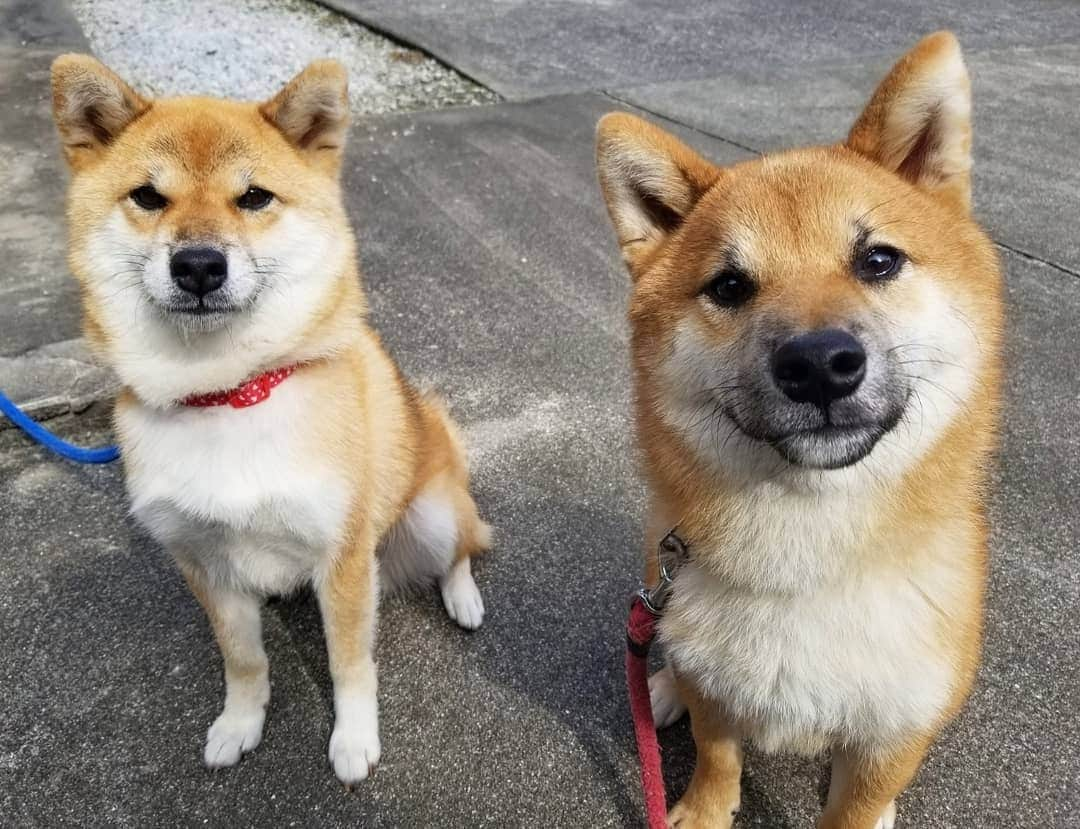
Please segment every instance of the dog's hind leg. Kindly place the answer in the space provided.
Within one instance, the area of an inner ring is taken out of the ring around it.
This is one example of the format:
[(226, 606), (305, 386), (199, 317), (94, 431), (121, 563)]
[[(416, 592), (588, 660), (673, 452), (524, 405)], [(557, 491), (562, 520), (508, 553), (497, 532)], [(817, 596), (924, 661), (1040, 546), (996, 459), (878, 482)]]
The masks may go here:
[(484, 603), (471, 571), (471, 559), (487, 550), (491, 543), (491, 528), (480, 518), (469, 488), (467, 460), (462, 440), (440, 401), (431, 395), (420, 400), (425, 429), (425, 462), (420, 489), (384, 541), (381, 556), (381, 580), (388, 590), (437, 581), (447, 614), (463, 629), (476, 629), (481, 625), (484, 614)]
[(486, 549), (490, 543), (490, 527), (480, 520), (470, 494), (442, 473), (430, 482), (415, 496), (404, 514), (387, 536), (381, 552), (381, 577), (388, 591), (437, 581), (447, 614), (460, 626), (471, 630), (481, 626), (484, 613), (483, 601), (471, 571), (471, 558)]
[(270, 691), (268, 672), (268, 660), (263, 647), (261, 631), (261, 600), (256, 596), (212, 584), (198, 565), (178, 559), (180, 567), (192, 591), (206, 612), (223, 658), (226, 689), (225, 702), (222, 712), (208, 730), (204, 754), (205, 764), (212, 769), (235, 765), (243, 754), (254, 749), (260, 743)]
[(471, 571), (471, 559), (487, 550), (491, 543), (491, 528), (480, 519), (475, 503), (466, 487), (460, 486), (452, 494), (455, 505), (456, 522), (458, 530), (455, 542), (453, 563), (439, 579), (440, 590), (444, 605), (450, 618), (465, 629), (477, 629), (484, 617), (484, 607), (482, 598)]

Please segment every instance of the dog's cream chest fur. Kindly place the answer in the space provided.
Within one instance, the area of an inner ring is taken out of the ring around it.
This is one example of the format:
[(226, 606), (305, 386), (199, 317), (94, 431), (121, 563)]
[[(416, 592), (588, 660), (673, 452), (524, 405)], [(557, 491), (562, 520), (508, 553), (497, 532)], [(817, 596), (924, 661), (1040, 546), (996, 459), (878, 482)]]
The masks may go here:
[(117, 410), (134, 518), (175, 555), (193, 557), (220, 583), (267, 593), (287, 591), (314, 577), (343, 532), (350, 499), (349, 485), (331, 463), (311, 451), (311, 406), (304, 406), (303, 377), (293, 377), (274, 389), (268, 401), (239, 410), (228, 407), (156, 409), (133, 403)]
[[(869, 751), (931, 728), (947, 709), (954, 689), (955, 669), (940, 643), (942, 616), (959, 600), (964, 580), (950, 569), (948, 551), (926, 557), (921, 565), (901, 567), (879, 561), (861, 562), (835, 541), (844, 535), (824, 532), (815, 556), (815, 532), (776, 525), (777, 511), (750, 508), (739, 518), (739, 537), (748, 540), (736, 557), (747, 565), (733, 568), (738, 580), (707, 571), (691, 562), (679, 574), (660, 631), (670, 663), (708, 698), (715, 699), (761, 749), (817, 753), (831, 744), (861, 745)], [(800, 571), (801, 586), (782, 576), (772, 585), (767, 573), (786, 574)], [(755, 532), (740, 523), (756, 517), (769, 523)]]

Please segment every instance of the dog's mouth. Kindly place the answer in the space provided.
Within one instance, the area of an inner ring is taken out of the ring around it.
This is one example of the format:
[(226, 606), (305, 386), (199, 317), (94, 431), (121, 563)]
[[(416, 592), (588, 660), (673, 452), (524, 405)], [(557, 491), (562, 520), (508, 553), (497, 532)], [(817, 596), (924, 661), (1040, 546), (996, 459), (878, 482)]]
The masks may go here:
[(175, 307), (167, 309), (170, 313), (174, 313), (182, 315), (205, 316), (214, 314), (233, 313), (236, 309), (230, 306), (214, 306), (201, 303), (189, 306)]
[(781, 432), (771, 432), (755, 428), (741, 421), (735, 412), (725, 409), (726, 415), (740, 432), (751, 439), (770, 446), (785, 460), (795, 466), (826, 470), (840, 469), (857, 463), (869, 455), (881, 439), (893, 429), (901, 419), (903, 408), (899, 407), (883, 418), (838, 423), (830, 421), (827, 412), (824, 416), (825, 422), (813, 426)]
[(785, 459), (795, 465), (821, 469), (840, 469), (854, 464), (868, 456), (881, 438), (889, 431), (882, 424), (872, 424), (853, 426), (840, 426), (828, 424), (817, 428), (798, 431), (766, 441)]
[(155, 303), (160, 313), (167, 319), (183, 328), (204, 331), (213, 329), (227, 324), (229, 320), (238, 315), (244, 310), (245, 306), (222, 299), (208, 298), (199, 299), (179, 299), (164, 303)]

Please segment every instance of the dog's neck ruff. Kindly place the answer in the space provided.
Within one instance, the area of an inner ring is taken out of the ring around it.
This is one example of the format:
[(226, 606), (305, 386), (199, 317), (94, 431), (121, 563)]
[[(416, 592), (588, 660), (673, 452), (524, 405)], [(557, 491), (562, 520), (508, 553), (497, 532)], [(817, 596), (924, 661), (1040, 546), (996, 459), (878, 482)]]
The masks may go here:
[(228, 405), (234, 408), (244, 408), (259, 404), (270, 397), (271, 389), (279, 385), (297, 369), (298, 365), (290, 365), (257, 375), (238, 387), (229, 390), (213, 392), (203, 395), (193, 395), (182, 400), (181, 405), (191, 407), (210, 407)]

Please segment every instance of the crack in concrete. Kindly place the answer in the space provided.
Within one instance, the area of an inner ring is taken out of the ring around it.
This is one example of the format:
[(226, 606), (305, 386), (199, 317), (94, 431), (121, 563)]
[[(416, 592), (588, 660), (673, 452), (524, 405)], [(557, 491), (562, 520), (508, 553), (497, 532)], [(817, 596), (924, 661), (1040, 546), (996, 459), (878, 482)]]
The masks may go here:
[(1023, 258), (1046, 266), (1065, 274), (1076, 278), (1080, 278), (1080, 273), (1067, 267), (1043, 258), (1031, 253), (997, 240), (993, 240), (995, 245), (1003, 249), (1019, 256)]
[(689, 124), (672, 117), (634, 103), (619, 96), (607, 90), (599, 90), (600, 94), (622, 105), (664, 120), (690, 130), (759, 156), (764, 156), (764, 152), (726, 137)]

